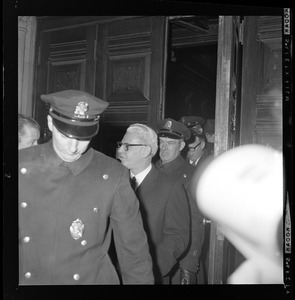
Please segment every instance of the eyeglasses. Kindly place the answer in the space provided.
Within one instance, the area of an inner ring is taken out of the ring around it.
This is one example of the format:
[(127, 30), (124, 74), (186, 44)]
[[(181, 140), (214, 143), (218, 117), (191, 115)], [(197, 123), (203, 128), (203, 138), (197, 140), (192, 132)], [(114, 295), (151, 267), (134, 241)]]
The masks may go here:
[(131, 144), (127, 143), (117, 142), (118, 149), (119, 148), (122, 146), (123, 147), (124, 151), (128, 151), (130, 146), (148, 146), (145, 144)]
[(192, 147), (188, 147), (188, 148), (190, 151), (194, 151), (202, 142), (198, 143), (196, 146)]

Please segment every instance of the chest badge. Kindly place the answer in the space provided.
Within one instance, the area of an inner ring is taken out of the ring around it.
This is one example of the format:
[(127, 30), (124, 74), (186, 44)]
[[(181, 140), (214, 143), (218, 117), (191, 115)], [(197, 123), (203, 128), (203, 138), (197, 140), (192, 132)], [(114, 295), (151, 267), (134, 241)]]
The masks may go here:
[(70, 227), (70, 233), (73, 239), (76, 240), (80, 239), (82, 237), (84, 229), (84, 225), (82, 221), (79, 219), (75, 219), (77, 220), (73, 221)]

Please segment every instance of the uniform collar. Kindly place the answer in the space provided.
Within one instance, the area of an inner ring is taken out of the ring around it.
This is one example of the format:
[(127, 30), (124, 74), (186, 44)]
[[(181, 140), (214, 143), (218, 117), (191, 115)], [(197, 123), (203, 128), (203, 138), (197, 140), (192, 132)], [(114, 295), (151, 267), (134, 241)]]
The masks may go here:
[(53, 147), (52, 140), (51, 140), (45, 144), (43, 144), (44, 146), (44, 153), (46, 160), (51, 164), (49, 165), (56, 166), (56, 167), (61, 166), (65, 167), (71, 171), (75, 176), (82, 172), (89, 164), (93, 156), (93, 149), (91, 148), (86, 151), (79, 159), (73, 162), (66, 162), (61, 159), (56, 153)]
[(164, 164), (162, 164), (162, 161), (160, 161), (159, 166), (165, 170), (165, 171), (169, 173), (172, 172), (177, 169), (185, 163), (185, 159), (180, 155), (172, 161), (168, 163)]

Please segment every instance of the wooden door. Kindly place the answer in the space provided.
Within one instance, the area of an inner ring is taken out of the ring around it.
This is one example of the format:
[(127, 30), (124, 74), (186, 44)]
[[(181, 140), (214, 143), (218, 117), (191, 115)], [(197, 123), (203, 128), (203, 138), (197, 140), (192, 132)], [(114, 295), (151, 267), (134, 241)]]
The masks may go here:
[(280, 16), (245, 16), (244, 24), (245, 30), (244, 29), (243, 69), (242, 78), (243, 76), (241, 114), (241, 127), (240, 144), (246, 144), (252, 143), (261, 144), (282, 151), (282, 101), (283, 96), (282, 89), (282, 20)]
[[(214, 151), (216, 156), (238, 145), (239, 128), (238, 123), (239, 118), (240, 96), (241, 42), (241, 21), (240, 17), (234, 16), (219, 16), (219, 23), (217, 65), (216, 95), (215, 132), (215, 140)], [(209, 256), (209, 263), (208, 280), (209, 284), (225, 284), (228, 277), (235, 267), (235, 261), (236, 251), (230, 243), (225, 238), (220, 230), (219, 225), (212, 221), (211, 226)]]
[(94, 93), (95, 63), (95, 45), (96, 25), (73, 27), (75, 28), (59, 28), (59, 23), (57, 20), (56, 28), (40, 31), (39, 36), (40, 41), (38, 46), (36, 88), (34, 105), (35, 111), (35, 117), (42, 129), (43, 142), (47, 141), (52, 136), (47, 126), (47, 117), (49, 106), (40, 100), (40, 95), (59, 91), (67, 89), (74, 89), (86, 91), (92, 94)]
[(128, 126), (133, 123), (142, 123), (147, 124), (155, 128), (157, 123), (162, 116), (162, 109), (164, 97), (164, 73), (166, 62), (166, 52), (165, 48), (167, 36), (166, 32), (167, 22), (166, 17), (143, 17), (113, 22), (107, 24), (99, 25), (98, 32), (97, 66), (96, 81), (96, 89), (95, 94), (110, 103), (110, 105), (101, 118), (101, 129), (97, 137), (92, 140), (94, 147), (98, 148), (103, 152), (113, 157), (116, 155), (116, 142), (121, 140)]
[[(282, 20), (280, 16), (245, 16), (243, 20), (238, 17), (230, 16), (226, 17), (220, 16), (219, 21), (218, 54), (216, 107), (216, 125), (215, 156), (239, 145), (252, 144), (260, 144), (280, 150), (282, 149), (282, 62), (281, 49), (282, 31)], [(209, 284), (225, 284), (228, 277), (239, 265), (244, 259), (240, 252), (224, 237), (216, 223), (212, 223), (211, 230), (209, 258)]]
[(47, 127), (47, 115), (49, 107), (40, 100), (40, 95), (67, 89), (74, 89), (86, 91), (110, 103), (109, 107), (101, 117), (99, 134), (91, 140), (91, 146), (114, 158), (116, 154), (116, 142), (121, 140), (128, 126), (133, 123), (138, 122), (148, 124), (155, 127), (158, 120), (162, 118), (162, 109), (164, 98), (165, 72), (166, 58), (167, 18), (163, 16), (147, 17), (80, 17), (54, 17), (39, 21), (39, 35), (35, 100), (35, 117), (42, 129), (43, 142), (49, 139), (51, 134)]

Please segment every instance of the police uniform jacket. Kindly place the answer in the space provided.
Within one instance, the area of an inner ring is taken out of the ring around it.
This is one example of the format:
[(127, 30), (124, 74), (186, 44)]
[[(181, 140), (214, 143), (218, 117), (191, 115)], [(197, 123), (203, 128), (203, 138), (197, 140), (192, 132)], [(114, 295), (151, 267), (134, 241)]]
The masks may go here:
[(154, 283), (152, 271), (152, 263), (146, 236), (139, 211), (139, 203), (130, 185), (128, 170), (115, 160), (91, 148), (75, 162), (65, 163), (58, 157), (53, 148), (52, 141), (48, 143), (19, 151), (19, 284), (119, 284), (119, 280), (115, 269), (107, 253), (109, 248), (112, 229), (121, 270), (123, 283), (139, 284)]
[(199, 259), (201, 252), (203, 242), (204, 238), (204, 227), (202, 222), (203, 220), (202, 214), (201, 214), (196, 202), (195, 196), (192, 195), (190, 186), (192, 178), (196, 169), (191, 165), (180, 155), (177, 158), (170, 162), (163, 165), (160, 160), (155, 163), (156, 167), (162, 172), (168, 175), (169, 178), (175, 182), (181, 183), (185, 188), (187, 197), (187, 201), (189, 202), (191, 218), (191, 237), (189, 246), (184, 256), (180, 262), (180, 266), (184, 269), (189, 270), (193, 272), (197, 272), (199, 263)]
[(151, 170), (136, 190), (136, 194), (138, 197), (145, 230), (149, 240), (150, 250), (153, 258), (155, 281), (157, 283), (162, 283), (162, 276), (166, 275), (177, 262), (177, 260), (187, 248), (189, 242), (190, 222), (189, 208), (186, 200), (185, 191), (182, 185), (170, 181), (166, 176), (153, 166)]

